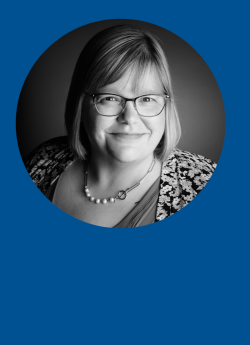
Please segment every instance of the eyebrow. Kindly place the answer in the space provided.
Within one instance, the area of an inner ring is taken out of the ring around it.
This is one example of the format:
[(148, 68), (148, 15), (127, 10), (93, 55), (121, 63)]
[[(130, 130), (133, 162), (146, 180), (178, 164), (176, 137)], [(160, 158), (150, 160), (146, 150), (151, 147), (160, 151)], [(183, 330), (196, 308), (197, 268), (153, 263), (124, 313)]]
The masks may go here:
[[(162, 94), (165, 92), (163, 91), (159, 91), (157, 92), (156, 90), (146, 89), (142, 89), (144, 90), (140, 91), (139, 95), (152, 94)], [(121, 92), (115, 89), (110, 89), (102, 91), (102, 89), (105, 89), (105, 87), (98, 90), (98, 93), (107, 93), (121, 95)]]

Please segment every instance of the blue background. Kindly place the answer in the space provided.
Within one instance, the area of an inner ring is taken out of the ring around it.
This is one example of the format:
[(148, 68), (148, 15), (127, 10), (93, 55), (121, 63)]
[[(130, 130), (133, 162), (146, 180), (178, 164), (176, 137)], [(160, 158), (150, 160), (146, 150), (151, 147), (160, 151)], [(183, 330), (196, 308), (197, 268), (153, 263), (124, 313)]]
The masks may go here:
[[(1, 186), (1, 307), (1, 344), (249, 344), (250, 339), (249, 332), (249, 222), (248, 218), (249, 124), (249, 29), (247, 9), (242, 0), (234, 3), (220, 1), (200, 2), (113, 2), (71, 2), (44, 1), (39, 3), (14, 1), (2, 7), (1, 20)], [(224, 145), (218, 167), (208, 185), (196, 199), (179, 213), (155, 225), (134, 229), (106, 229), (84, 224), (58, 210), (39, 194), (24, 167), (18, 150), (15, 128), (16, 107), (21, 88), (30, 69), (39, 57), (51, 44), (71, 30), (91, 22), (115, 18), (122, 18), (142, 20), (161, 26), (175, 33), (189, 43), (205, 60), (218, 82), (224, 102), (226, 117), (226, 133)]]

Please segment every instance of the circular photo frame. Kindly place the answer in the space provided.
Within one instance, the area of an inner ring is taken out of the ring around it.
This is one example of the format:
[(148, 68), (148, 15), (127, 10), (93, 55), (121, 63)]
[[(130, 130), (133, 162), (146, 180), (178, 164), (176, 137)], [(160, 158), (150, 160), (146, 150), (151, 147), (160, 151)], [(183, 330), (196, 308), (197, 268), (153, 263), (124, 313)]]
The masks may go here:
[[(45, 51), (32, 68), (24, 83), (20, 96), (17, 109), (17, 136), (20, 153), (30, 176), (39, 189), (51, 202), (70, 215), (87, 223), (107, 227), (135, 227), (147, 225), (163, 220), (179, 211), (197, 196), (210, 179), (218, 162), (222, 150), (225, 132), (225, 115), (222, 97), (215, 77), (202, 57), (185, 41), (173, 33), (161, 27), (145, 22), (135, 20), (113, 19), (88, 24), (69, 33), (58, 40)], [(114, 95), (127, 100), (119, 116), (102, 116), (94, 106), (94, 98), (89, 98), (87, 106), (82, 96), (85, 91), (92, 94), (106, 94), (105, 102), (118, 102)], [(138, 111), (138, 102), (133, 100), (139, 96), (148, 96), (139, 99), (148, 106), (156, 101), (155, 97), (147, 97), (160, 94), (168, 96), (169, 100), (163, 98), (165, 115), (154, 116), (154, 108), (149, 108), (149, 116), (142, 116)], [(153, 156), (157, 163), (151, 173), (147, 173)], [(89, 185), (84, 184), (84, 175), (89, 172)], [(88, 71), (96, 81), (92, 83), (88, 80)], [(90, 89), (86, 90), (81, 86), (89, 84)], [(125, 58), (118, 60), (123, 51)], [(126, 198), (118, 197), (123, 191)], [(127, 117), (134, 116), (132, 123)], [(149, 76), (147, 70), (151, 71)]]

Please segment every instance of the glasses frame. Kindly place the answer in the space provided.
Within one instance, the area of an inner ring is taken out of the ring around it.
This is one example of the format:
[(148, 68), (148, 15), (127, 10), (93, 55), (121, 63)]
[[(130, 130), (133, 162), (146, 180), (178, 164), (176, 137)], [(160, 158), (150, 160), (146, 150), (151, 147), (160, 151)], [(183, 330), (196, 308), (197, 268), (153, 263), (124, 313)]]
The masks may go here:
[[(107, 93), (97, 93), (91, 94), (93, 93), (83, 92), (88, 95), (92, 98), (92, 99), (96, 109), (99, 115), (108, 117), (119, 116), (124, 110), (126, 106), (127, 101), (131, 101), (134, 103), (134, 107), (138, 114), (139, 115), (145, 117), (154, 117), (160, 115), (160, 114), (163, 110), (166, 104), (167, 98), (171, 98), (170, 97), (167, 93), (165, 94), (149, 94), (141, 95), (137, 97), (133, 98), (126, 98), (122, 96), (117, 94)], [(122, 98), (125, 102), (123, 107), (120, 113), (116, 115), (104, 115), (99, 112), (95, 101), (95, 97), (99, 95), (104, 95), (117, 96)], [(165, 101), (163, 106), (161, 110), (158, 114), (150, 116), (146, 115), (141, 115), (138, 111), (136, 105), (136, 101), (137, 99), (145, 96), (149, 96), (150, 95), (162, 96), (165, 97)]]

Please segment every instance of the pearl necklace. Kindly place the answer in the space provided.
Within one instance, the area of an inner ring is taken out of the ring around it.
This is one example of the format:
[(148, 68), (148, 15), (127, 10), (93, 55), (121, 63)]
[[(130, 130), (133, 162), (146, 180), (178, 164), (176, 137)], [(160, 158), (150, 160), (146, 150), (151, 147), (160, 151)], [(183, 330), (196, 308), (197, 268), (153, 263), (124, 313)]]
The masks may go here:
[(87, 182), (88, 166), (86, 161), (86, 166), (84, 174), (84, 186), (86, 198), (87, 196), (91, 202), (95, 202), (97, 204), (101, 203), (103, 204), (107, 204), (108, 202), (113, 203), (115, 203), (116, 199), (123, 200), (125, 200), (127, 196), (127, 194), (135, 188), (139, 186), (143, 180), (153, 169), (156, 161), (155, 158), (154, 158), (150, 166), (148, 171), (144, 177), (138, 182), (131, 187), (127, 188), (126, 190), (122, 190), (118, 192), (117, 196), (113, 197), (111, 197), (108, 199), (103, 198), (105, 199), (93, 198), (95, 197), (91, 196), (90, 191), (87, 185)]

